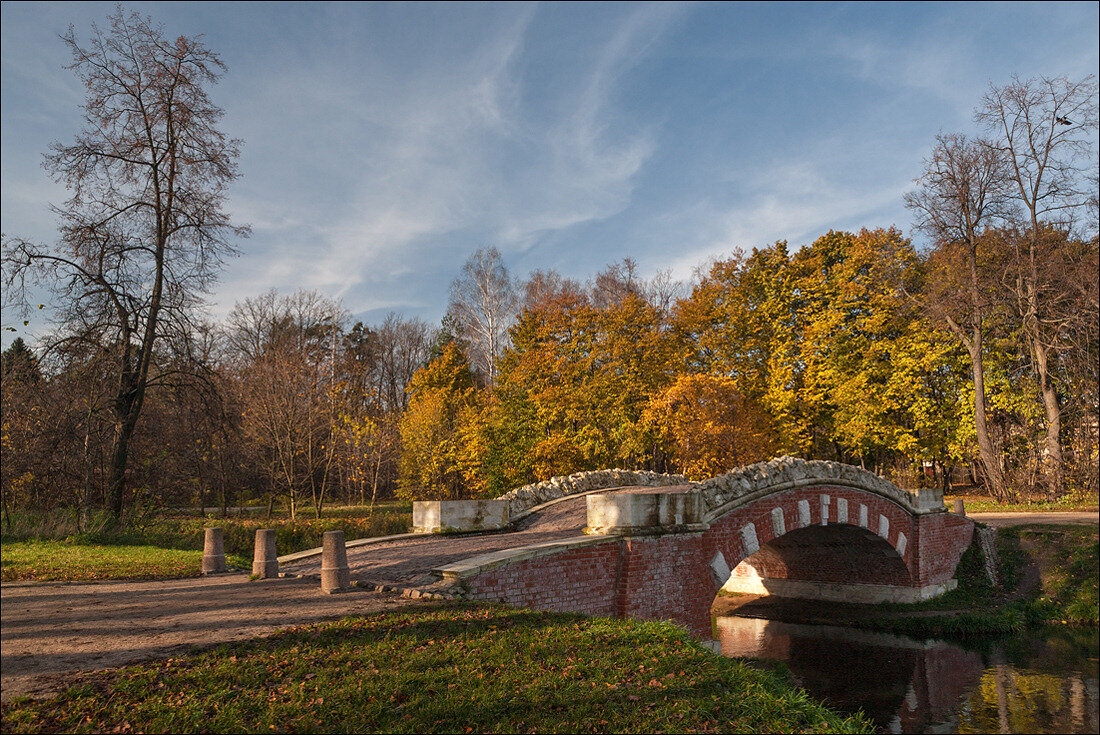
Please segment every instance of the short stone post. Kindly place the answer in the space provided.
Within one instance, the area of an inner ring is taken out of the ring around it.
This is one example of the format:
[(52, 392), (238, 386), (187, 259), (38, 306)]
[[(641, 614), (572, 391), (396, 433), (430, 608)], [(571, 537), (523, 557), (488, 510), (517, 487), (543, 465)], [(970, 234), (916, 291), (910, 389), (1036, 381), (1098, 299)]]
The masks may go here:
[(321, 587), (323, 592), (331, 593), (351, 589), (350, 572), (347, 562), (344, 532), (340, 530), (324, 532), (323, 539), (321, 569)]
[(272, 529), (257, 529), (255, 537), (254, 558), (252, 569), (253, 576), (260, 579), (274, 578), (278, 577), (278, 562), (276, 552), (276, 532)]
[(223, 573), (227, 571), (224, 549), (224, 532), (221, 527), (205, 528), (204, 549), (202, 560), (202, 574)]
[(954, 513), (960, 516), (966, 516), (964, 501), (962, 498), (954, 498)]

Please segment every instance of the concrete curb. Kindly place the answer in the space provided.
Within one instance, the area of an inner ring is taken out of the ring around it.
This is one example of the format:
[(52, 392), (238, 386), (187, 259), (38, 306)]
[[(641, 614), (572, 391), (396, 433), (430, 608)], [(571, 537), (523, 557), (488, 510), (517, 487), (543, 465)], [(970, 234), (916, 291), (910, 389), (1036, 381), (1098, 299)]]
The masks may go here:
[[(615, 492), (635, 487), (633, 486), (615, 486), (607, 488), (587, 490), (549, 500), (526, 509), (510, 519), (505, 528), (481, 531), (472, 531), (452, 534), (456, 536), (478, 536), (513, 532), (512, 525), (539, 511), (567, 501), (593, 494)], [(346, 542), (347, 549), (378, 543), (416, 538), (435, 538), (446, 534), (412, 532), (408, 533), (379, 537), (367, 537)], [(280, 564), (294, 562), (320, 555), (323, 547), (319, 547), (277, 557)], [(659, 492), (667, 488), (665, 486), (637, 486), (652, 492)]]
[[(445, 534), (412, 532), (408, 533), (379, 537), (367, 537), (346, 542), (346, 548), (354, 548), (372, 544), (416, 538), (435, 538)], [(591, 490), (550, 500), (527, 509), (509, 520), (509, 526), (545, 508), (573, 499), (591, 494), (607, 492), (622, 489), (614, 487), (612, 488)], [(310, 549), (281, 556), (277, 559), (280, 564), (294, 562), (320, 555), (322, 551), (322, 547)], [(469, 536), (486, 535), (513, 532), (507, 527), (503, 529), (497, 529), (478, 532), (474, 531), (453, 535), (460, 536)]]
[(1032, 512), (1028, 511), (1012, 512), (1005, 512), (983, 512), (967, 513), (967, 517), (971, 519), (993, 527), (1006, 527), (1018, 525), (1039, 524), (1062, 525), (1096, 525), (1100, 520), (1100, 513), (1085, 511), (1052, 511)]
[[(431, 534), (415, 533), (408, 533), (379, 537), (368, 537), (346, 542), (345, 548), (353, 548), (367, 545), (411, 538), (420, 538), (431, 537)], [(321, 555), (323, 547), (318, 547), (311, 549), (302, 551), (278, 557), (277, 561), (281, 564), (293, 562), (312, 557)]]

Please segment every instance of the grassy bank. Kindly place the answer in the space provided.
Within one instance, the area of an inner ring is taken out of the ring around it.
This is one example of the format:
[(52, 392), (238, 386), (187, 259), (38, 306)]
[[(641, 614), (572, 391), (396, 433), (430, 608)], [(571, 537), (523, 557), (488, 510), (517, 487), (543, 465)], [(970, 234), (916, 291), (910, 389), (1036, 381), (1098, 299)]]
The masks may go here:
[(1038, 498), (1022, 498), (1013, 502), (1000, 501), (984, 496), (964, 494), (950, 494), (943, 497), (947, 508), (953, 508), (955, 499), (963, 499), (967, 513), (1006, 512), (1097, 512), (1100, 504), (1095, 496), (1068, 496), (1064, 498), (1053, 500), (1044, 497)]
[(2, 708), (4, 732), (98, 732), (107, 731), (190, 732), (535, 732), (871, 732), (870, 722), (860, 717), (843, 717), (815, 702), (780, 676), (711, 654), (684, 633), (667, 624), (607, 620), (485, 606), (447, 604), (405, 613), (393, 613), (289, 630), (266, 639), (223, 646), (210, 652), (87, 675), (66, 692), (50, 700), (17, 702)]
[[(78, 544), (54, 541), (5, 541), (0, 548), (0, 580), (5, 582), (18, 581), (53, 581), (132, 580), (199, 576), (201, 569), (202, 550), (165, 549), (147, 545), (118, 545)], [(228, 559), (230, 565), (245, 566), (251, 562), (239, 556)]]
[[(1095, 527), (1079, 527), (1036, 524), (1019, 529), (1017, 536), (1005, 534), (1006, 540), (1011, 546), (1011, 551), (1024, 559), (1030, 558), (1039, 567), (1041, 590), (1035, 603), (1043, 608), (1045, 617), (1052, 622), (1096, 626), (1098, 622), (1098, 606), (1100, 602), (1100, 535)], [(1019, 570), (1022, 565), (1018, 562), (1015, 566)]]
[(85, 531), (78, 530), (73, 513), (55, 511), (40, 513), (21, 511), (13, 514), (10, 525), (5, 523), (2, 538), (4, 543), (12, 541), (66, 541), (77, 544), (118, 545), (149, 545), (166, 549), (201, 550), (205, 527), (220, 526), (225, 530), (226, 552), (251, 556), (255, 531), (260, 528), (275, 528), (279, 554), (286, 554), (320, 546), (323, 533), (329, 530), (343, 530), (348, 539), (383, 536), (408, 532), (411, 524), (411, 504), (404, 502), (383, 502), (372, 509), (358, 506), (328, 508), (322, 520), (303, 517), (291, 520), (284, 514), (276, 514), (272, 517), (235, 515), (224, 518), (214, 516), (176, 512), (158, 514), (139, 519), (132, 519), (121, 529), (108, 529), (105, 515), (94, 515)]
[(343, 530), (347, 540), (405, 533), (411, 529), (411, 507), (403, 507), (376, 511), (371, 517), (341, 517), (293, 520), (282, 518), (264, 519), (171, 517), (159, 518), (142, 528), (120, 533), (91, 535), (87, 534), (75, 538), (97, 542), (134, 543), (147, 543), (165, 548), (202, 549), (205, 528), (216, 526), (224, 529), (226, 553), (235, 553), (252, 557), (256, 529), (266, 528), (275, 529), (278, 555), (283, 555), (321, 546), (323, 533), (330, 530)]
[(862, 627), (921, 636), (963, 636), (1009, 633), (1044, 624), (1096, 626), (1098, 617), (1099, 592), (1100, 538), (1096, 526), (1034, 525), (998, 529), (996, 539), (999, 561), (997, 586), (991, 585), (984, 570), (984, 559), (979, 544), (973, 543), (964, 554), (956, 571), (958, 588), (935, 599), (913, 605), (880, 605), (876, 613), (851, 623)]
[(197, 576), (200, 570), (205, 527), (218, 526), (224, 528), (226, 553), (232, 566), (250, 567), (256, 529), (273, 528), (276, 532), (277, 551), (280, 555), (320, 547), (324, 531), (343, 530), (348, 540), (405, 533), (410, 529), (411, 504), (392, 502), (378, 505), (371, 514), (367, 508), (335, 508), (331, 516), (322, 519), (254, 518), (236, 516), (223, 518), (194, 515), (164, 515), (148, 518), (120, 530), (103, 530), (103, 524), (93, 522), (96, 532), (76, 532), (71, 514), (21, 513), (14, 518), (11, 529), (3, 534), (0, 580), (79, 581), (115, 579), (122, 580)]

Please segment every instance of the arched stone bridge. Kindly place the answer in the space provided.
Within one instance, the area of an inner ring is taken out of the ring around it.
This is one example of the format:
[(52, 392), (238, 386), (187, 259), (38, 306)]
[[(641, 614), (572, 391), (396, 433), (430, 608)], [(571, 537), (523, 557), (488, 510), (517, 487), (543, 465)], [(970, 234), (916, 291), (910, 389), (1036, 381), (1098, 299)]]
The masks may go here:
[(710, 607), (719, 588), (796, 597), (872, 602), (925, 600), (952, 588), (956, 564), (973, 536), (973, 521), (945, 511), (940, 492), (927, 489), (912, 494), (869, 472), (839, 463), (779, 458), (692, 485), (681, 477), (613, 470), (575, 475), (520, 488), (497, 500), (417, 503), (413, 523), (421, 530), (466, 531), (499, 528), (520, 529), (478, 536), (421, 534), (362, 547), (360, 564), (349, 549), (353, 574), (370, 581), (403, 575), (423, 588), (454, 596), (549, 610), (674, 621), (703, 636), (710, 636)]
[(586, 536), (492, 553), (441, 567), (436, 571), (466, 597), (553, 610), (572, 610), (598, 615), (674, 620), (702, 634), (710, 630), (710, 608), (718, 588), (845, 601), (919, 601), (950, 590), (959, 558), (972, 539), (973, 522), (945, 511), (940, 493), (930, 490), (909, 493), (867, 471), (837, 463), (784, 458), (747, 467), (696, 485), (629, 489), (613, 494), (588, 495)]

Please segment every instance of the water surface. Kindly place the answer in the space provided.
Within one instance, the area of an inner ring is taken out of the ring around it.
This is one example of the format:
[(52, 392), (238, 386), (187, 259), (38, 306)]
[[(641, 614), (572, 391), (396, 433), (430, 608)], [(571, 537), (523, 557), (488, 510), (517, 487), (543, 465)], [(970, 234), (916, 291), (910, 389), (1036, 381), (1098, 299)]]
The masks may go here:
[(982, 639), (964, 644), (939, 640), (925, 640), (840, 627), (795, 624), (736, 616), (722, 616), (714, 621), (722, 655), (784, 662), (795, 681), (816, 698), (843, 712), (864, 711), (883, 733), (1097, 733), (1100, 729), (1098, 682), (1098, 636), (1096, 630), (1054, 630), (1032, 631), (1012, 637)]

